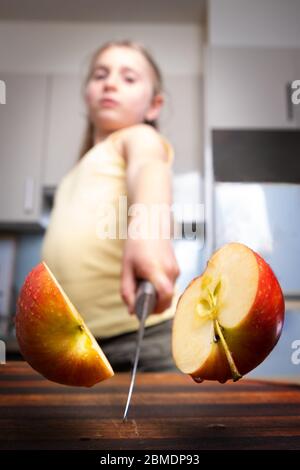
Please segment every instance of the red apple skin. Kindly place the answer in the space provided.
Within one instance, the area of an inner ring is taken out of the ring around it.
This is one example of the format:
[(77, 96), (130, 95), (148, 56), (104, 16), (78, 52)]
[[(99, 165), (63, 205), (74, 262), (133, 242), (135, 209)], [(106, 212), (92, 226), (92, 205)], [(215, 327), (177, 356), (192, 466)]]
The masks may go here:
[[(233, 328), (227, 328), (222, 331), (238, 370), (242, 376), (247, 373), (259, 365), (268, 355), (272, 350), (278, 341), (283, 327), (285, 307), (283, 294), (279, 283), (275, 275), (269, 266), (260, 255), (251, 250), (254, 254), (256, 258), (259, 271), (258, 287), (255, 300), (248, 314), (241, 323)], [(210, 380), (217, 380), (222, 383), (233, 378), (220, 340), (218, 343), (214, 343), (212, 352), (202, 367), (193, 373), (190, 377)]]
[(80, 323), (77, 318), (73, 318), (60, 291), (53, 281), (44, 264), (40, 262), (27, 276), (20, 292), (17, 304), (16, 323), (16, 334), (21, 353), (27, 362), (36, 370), (50, 380), (67, 385), (85, 386), (89, 387), (100, 381), (113, 376), (113, 371), (108, 370), (102, 363), (96, 350), (91, 345), (88, 354), (84, 354), (75, 347), (83, 332)]

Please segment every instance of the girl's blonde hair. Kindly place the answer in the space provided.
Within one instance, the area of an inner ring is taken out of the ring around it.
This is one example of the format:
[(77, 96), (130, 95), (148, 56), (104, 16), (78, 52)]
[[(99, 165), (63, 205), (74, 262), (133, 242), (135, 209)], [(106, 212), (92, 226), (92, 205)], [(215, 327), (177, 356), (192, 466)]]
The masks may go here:
[[(96, 50), (91, 59), (87, 75), (83, 84), (84, 90), (93, 73), (95, 63), (99, 55), (106, 50), (112, 47), (127, 47), (135, 50), (141, 53), (152, 69), (154, 78), (153, 91), (153, 97), (163, 91), (163, 82), (161, 72), (158, 66), (152, 56), (142, 44), (128, 40), (124, 40), (120, 41), (109, 41)], [(93, 124), (88, 117), (86, 129), (81, 148), (79, 158), (80, 160), (94, 145), (94, 129)], [(156, 120), (151, 121), (145, 120), (144, 122), (152, 126), (157, 129), (158, 128), (158, 124)]]

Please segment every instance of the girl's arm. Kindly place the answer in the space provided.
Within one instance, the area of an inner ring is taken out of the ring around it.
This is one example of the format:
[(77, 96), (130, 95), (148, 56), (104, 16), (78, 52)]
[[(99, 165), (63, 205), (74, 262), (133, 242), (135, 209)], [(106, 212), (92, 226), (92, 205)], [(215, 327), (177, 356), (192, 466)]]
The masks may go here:
[[(179, 268), (175, 257), (171, 240), (172, 234), (172, 221), (170, 207), (172, 203), (171, 171), (167, 161), (167, 154), (159, 135), (151, 126), (141, 124), (128, 129), (124, 138), (124, 151), (127, 164), (127, 184), (129, 215), (128, 222), (128, 236), (124, 246), (121, 283), (121, 294), (131, 313), (134, 309), (136, 278), (141, 277), (147, 279), (153, 283), (158, 293), (158, 300), (155, 312), (160, 313), (170, 306), (172, 300), (175, 281), (179, 274)], [(145, 231), (141, 232), (141, 228)]]

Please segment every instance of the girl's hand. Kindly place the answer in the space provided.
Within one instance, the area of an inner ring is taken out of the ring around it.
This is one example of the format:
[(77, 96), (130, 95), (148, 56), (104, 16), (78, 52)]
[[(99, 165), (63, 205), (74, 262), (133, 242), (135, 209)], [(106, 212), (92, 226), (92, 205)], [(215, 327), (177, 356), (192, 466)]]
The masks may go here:
[(156, 307), (154, 313), (161, 313), (167, 309), (171, 304), (175, 282), (180, 272), (174, 253), (171, 241), (162, 239), (156, 240), (146, 240), (140, 239), (136, 240), (128, 238), (125, 242), (123, 256), (121, 282), (121, 294), (122, 298), (128, 307), (129, 313), (134, 313), (135, 295), (137, 288), (137, 278), (143, 278), (152, 282), (156, 289), (158, 296)]

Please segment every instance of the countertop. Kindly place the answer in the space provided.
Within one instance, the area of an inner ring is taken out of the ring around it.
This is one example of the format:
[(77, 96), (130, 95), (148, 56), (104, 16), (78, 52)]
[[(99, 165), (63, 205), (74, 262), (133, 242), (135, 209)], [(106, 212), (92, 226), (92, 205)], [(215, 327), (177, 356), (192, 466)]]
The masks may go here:
[(130, 380), (130, 373), (117, 373), (114, 377), (91, 388), (79, 388), (62, 386), (46, 380), (21, 360), (0, 365), (0, 449), (70, 449), (103, 450), (126, 449), (156, 450), (250, 449), (300, 449), (300, 385), (259, 381), (243, 379), (236, 383), (230, 382), (224, 385), (212, 382), (194, 383), (190, 377), (174, 372), (138, 373), (127, 422), (123, 423), (122, 419)]

